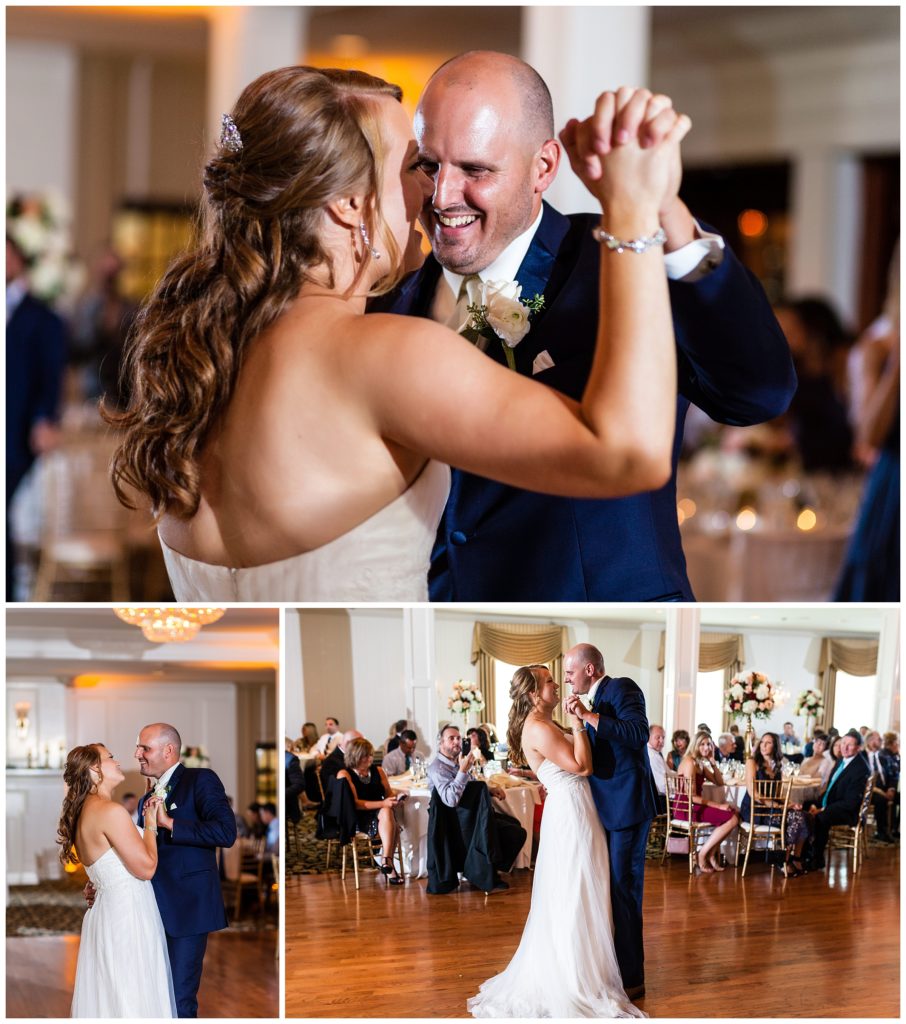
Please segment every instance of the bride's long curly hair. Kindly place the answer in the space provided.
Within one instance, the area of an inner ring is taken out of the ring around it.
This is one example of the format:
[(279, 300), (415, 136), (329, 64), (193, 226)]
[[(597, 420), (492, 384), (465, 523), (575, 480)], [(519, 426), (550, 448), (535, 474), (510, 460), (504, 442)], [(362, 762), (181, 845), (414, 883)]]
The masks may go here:
[(511, 704), (509, 713), (507, 735), (508, 757), (511, 764), (524, 764), (525, 760), (521, 742), (523, 727), (527, 716), (535, 707), (532, 697), (538, 692), (541, 682), (540, 670), (548, 670), (546, 665), (535, 664), (517, 669), (512, 678), (509, 693)]
[[(200, 502), (199, 460), (210, 432), (230, 402), (248, 345), (280, 316), (315, 271), (334, 288), (334, 272), (318, 232), (327, 203), (341, 195), (363, 193), (367, 198), (363, 221), (375, 247), (385, 253), (391, 271), (373, 294), (389, 291), (403, 274), (400, 249), (382, 219), (379, 202), (382, 183), (383, 148), (376, 97), (402, 98), (401, 88), (362, 72), (297, 66), (267, 72), (244, 89), (231, 115), (241, 137), (241, 148), (223, 144), (205, 169), (199, 245), (171, 264), (136, 320), (122, 377), (132, 401), (124, 412), (103, 408), (104, 419), (126, 433), (111, 463), (113, 486), (121, 503), (134, 508), (135, 490), (148, 499), (156, 518), (166, 513), (191, 519)], [(366, 245), (355, 286), (373, 259)]]
[(87, 797), (96, 791), (97, 785), (91, 778), (90, 769), (100, 770), (101, 761), (100, 749), (104, 744), (97, 743), (74, 747), (67, 755), (63, 776), (66, 789), (59, 822), (56, 842), (61, 846), (60, 859), (63, 864), (78, 864), (79, 860), (75, 845), (76, 830), (83, 806)]

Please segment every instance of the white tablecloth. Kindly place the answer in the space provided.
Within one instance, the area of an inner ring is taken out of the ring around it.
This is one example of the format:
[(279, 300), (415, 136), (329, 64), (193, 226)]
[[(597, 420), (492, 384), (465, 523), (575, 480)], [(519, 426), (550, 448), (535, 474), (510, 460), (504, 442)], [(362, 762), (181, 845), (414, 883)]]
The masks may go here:
[[(427, 877), (427, 840), (430, 793), (426, 786), (407, 786), (398, 779), (390, 779), (393, 790), (408, 792), (409, 797), (396, 808), (397, 819), (402, 828), (401, 840), (407, 873), (413, 877)], [(535, 805), (541, 802), (539, 785), (528, 783), (517, 786), (510, 786), (504, 790), (506, 798), (502, 801), (495, 800), (495, 805), (518, 820), (527, 833), (526, 841), (516, 860), (515, 868), (529, 868), (531, 863), (532, 837)]]

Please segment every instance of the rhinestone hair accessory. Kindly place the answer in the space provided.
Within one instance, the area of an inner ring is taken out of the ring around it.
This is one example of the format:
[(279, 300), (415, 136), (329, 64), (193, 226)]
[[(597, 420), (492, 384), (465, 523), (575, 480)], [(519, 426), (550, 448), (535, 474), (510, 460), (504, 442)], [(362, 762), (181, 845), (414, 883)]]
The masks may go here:
[(243, 144), (241, 136), (237, 126), (231, 116), (226, 113), (222, 115), (222, 127), (220, 139), (221, 147), (232, 153), (242, 152)]

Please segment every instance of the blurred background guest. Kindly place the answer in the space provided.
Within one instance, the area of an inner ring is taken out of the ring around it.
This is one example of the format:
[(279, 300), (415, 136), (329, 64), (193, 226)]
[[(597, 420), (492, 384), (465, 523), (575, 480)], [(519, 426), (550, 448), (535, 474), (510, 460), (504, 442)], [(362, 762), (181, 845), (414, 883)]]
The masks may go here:
[(651, 766), (654, 779), (658, 790), (662, 795), (666, 793), (666, 764), (662, 753), (665, 740), (665, 732), (662, 726), (652, 723), (649, 728), (649, 737), (647, 745), (647, 752)]
[(686, 730), (680, 729), (674, 732), (671, 739), (671, 749), (666, 758), (667, 767), (672, 771), (677, 772), (681, 761), (687, 750), (690, 740), (689, 734)]
[(462, 747), (462, 754), (466, 755), (471, 751), (478, 763), (486, 763), (494, 759), (494, 755), (490, 748), (488, 735), (482, 727), (471, 727), (467, 731)]
[(405, 729), (398, 736), (398, 745), (383, 757), (381, 766), (384, 770), (386, 775), (390, 777), (402, 774), (410, 769), (412, 765), (417, 743), (417, 735), (413, 730)]
[(408, 726), (408, 721), (404, 719), (398, 720), (391, 724), (387, 741), (385, 745), (385, 752), (389, 753), (394, 750), (399, 746), (402, 733)]
[(813, 753), (804, 759), (800, 767), (800, 774), (804, 776), (821, 776), (822, 786), (826, 784), (833, 768), (833, 762), (825, 755), (828, 748), (828, 740), (825, 734), (818, 735), (816, 734), (811, 744)]

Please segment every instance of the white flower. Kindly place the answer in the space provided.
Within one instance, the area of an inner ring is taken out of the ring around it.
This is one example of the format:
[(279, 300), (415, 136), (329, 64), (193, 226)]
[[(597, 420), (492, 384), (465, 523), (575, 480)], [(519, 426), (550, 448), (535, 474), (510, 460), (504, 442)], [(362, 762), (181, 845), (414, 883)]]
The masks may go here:
[(464, 708), (462, 699), (457, 699), (453, 701), (452, 708), (453, 712), (458, 714), (463, 712)]
[(730, 696), (738, 700), (742, 699), (744, 694), (744, 690), (742, 685), (736, 682), (730, 689)]
[(754, 714), (757, 709), (757, 701), (753, 700), (748, 700), (743, 703), (741, 709), (744, 714)]
[[(519, 301), (522, 289), (518, 282), (472, 280), (467, 283), (468, 304), (486, 307), (485, 317), (489, 326), (510, 348), (514, 348), (525, 336), (530, 329), (529, 318), (530, 310)], [(460, 330), (468, 326), (467, 322)]]
[(167, 790), (166, 785), (158, 781), (155, 785), (153, 790), (154, 796), (162, 800), (166, 800)]
[(770, 687), (765, 683), (763, 683), (755, 689), (755, 696), (757, 700), (764, 701), (770, 696)]

